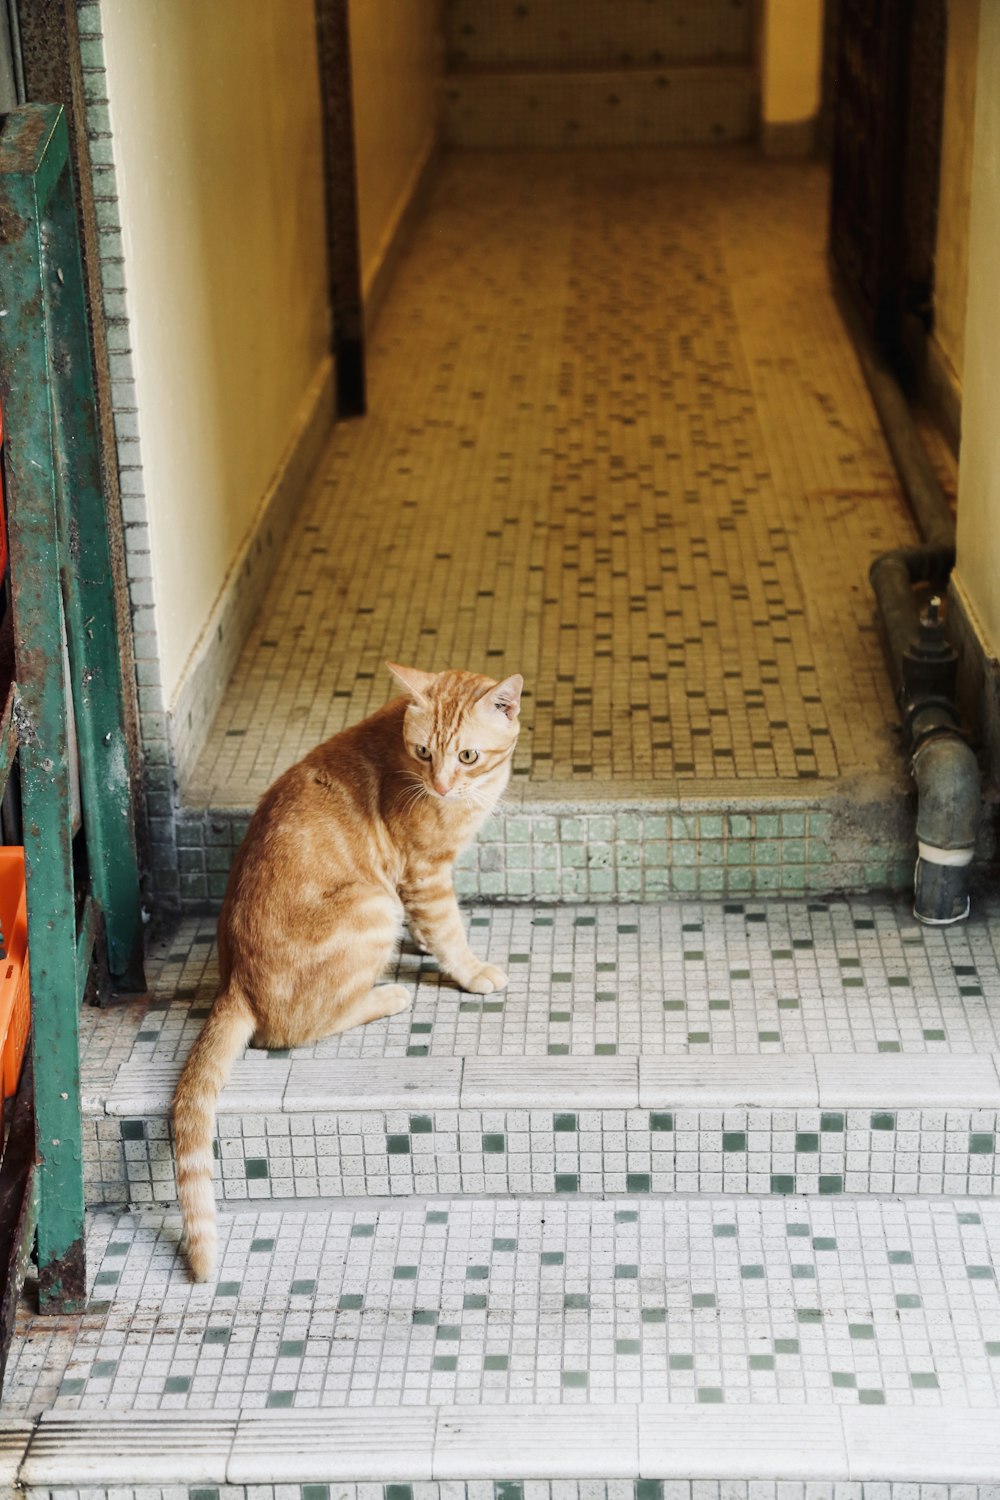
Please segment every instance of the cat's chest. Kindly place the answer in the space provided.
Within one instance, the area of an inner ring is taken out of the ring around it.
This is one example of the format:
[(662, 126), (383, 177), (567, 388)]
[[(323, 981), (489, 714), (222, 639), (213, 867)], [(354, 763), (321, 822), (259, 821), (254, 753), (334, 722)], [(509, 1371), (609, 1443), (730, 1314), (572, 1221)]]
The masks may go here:
[(456, 802), (452, 807), (447, 804), (427, 804), (415, 809), (399, 829), (399, 851), (408, 865), (415, 859), (419, 862), (433, 861), (450, 862), (468, 845), (493, 811), (493, 803), (485, 807), (478, 805), (463, 805)]

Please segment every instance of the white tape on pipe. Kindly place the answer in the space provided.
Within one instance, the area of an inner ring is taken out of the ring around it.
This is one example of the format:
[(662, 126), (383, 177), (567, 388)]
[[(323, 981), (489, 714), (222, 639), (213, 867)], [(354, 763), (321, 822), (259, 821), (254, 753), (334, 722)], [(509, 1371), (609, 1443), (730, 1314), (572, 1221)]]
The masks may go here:
[(930, 845), (918, 840), (918, 850), (919, 858), (936, 865), (954, 867), (964, 867), (971, 863), (974, 856), (974, 848), (956, 849), (945, 849)]

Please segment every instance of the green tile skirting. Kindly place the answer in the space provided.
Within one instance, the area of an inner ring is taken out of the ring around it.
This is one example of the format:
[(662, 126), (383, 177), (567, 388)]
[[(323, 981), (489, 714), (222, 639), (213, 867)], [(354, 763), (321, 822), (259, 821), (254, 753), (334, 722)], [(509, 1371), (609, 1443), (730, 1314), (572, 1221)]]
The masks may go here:
[[(582, 809), (558, 804), (529, 805), (500, 811), (461, 858), (456, 869), (456, 886), (462, 898), (516, 901), (660, 901), (671, 898), (799, 896), (841, 891), (905, 890), (912, 882), (914, 850), (896, 807), (877, 805), (866, 819), (837, 809), (796, 806), (765, 811), (695, 810), (687, 811)], [(190, 913), (218, 908), (224, 894), (230, 864), (248, 823), (247, 811), (185, 815), (177, 824), (182, 909)]]

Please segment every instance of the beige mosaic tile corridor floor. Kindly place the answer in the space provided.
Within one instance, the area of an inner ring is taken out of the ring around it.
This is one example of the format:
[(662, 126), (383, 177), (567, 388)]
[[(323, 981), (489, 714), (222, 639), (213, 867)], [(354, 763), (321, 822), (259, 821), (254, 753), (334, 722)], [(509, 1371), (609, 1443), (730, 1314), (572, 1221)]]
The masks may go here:
[(816, 164), (773, 165), (747, 150), (701, 152), (454, 155), (446, 159), (428, 211), (398, 272), (369, 351), (370, 415), (337, 427), (324, 481), (306, 504), (183, 799), (190, 806), (245, 807), (305, 749), (381, 704), (393, 692), (383, 659), (526, 675), (529, 697), (516, 774), (557, 794), (587, 781), (624, 796), (641, 784), (673, 782), (682, 792), (776, 794), (816, 781), (886, 773), (896, 764), (892, 700), (875, 626), (866, 568), (878, 552), (915, 538), (854, 354), (834, 306), (824, 254), (826, 175)]

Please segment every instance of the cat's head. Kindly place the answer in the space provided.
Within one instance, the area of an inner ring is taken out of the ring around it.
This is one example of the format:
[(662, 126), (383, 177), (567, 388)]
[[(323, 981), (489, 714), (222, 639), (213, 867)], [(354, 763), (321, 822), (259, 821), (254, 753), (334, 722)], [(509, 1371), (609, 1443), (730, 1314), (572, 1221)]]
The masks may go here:
[(519, 732), (519, 711), (523, 680), (519, 673), (500, 681), (465, 671), (426, 672), (388, 662), (388, 667), (410, 697), (404, 720), (404, 741), (412, 772), (435, 798), (477, 801), (485, 790), (487, 778), (510, 761)]

